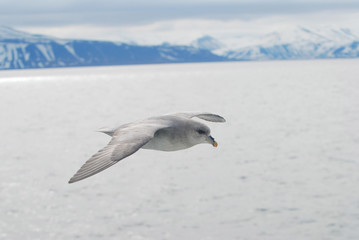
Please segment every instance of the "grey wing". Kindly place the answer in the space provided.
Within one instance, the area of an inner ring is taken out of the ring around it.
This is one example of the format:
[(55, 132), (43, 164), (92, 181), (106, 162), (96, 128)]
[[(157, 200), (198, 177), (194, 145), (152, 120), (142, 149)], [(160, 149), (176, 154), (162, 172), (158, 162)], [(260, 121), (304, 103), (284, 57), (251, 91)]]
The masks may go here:
[(121, 160), (129, 156), (134, 153), (138, 150), (149, 141), (153, 138), (154, 134), (157, 130), (162, 128), (164, 126), (152, 124), (136, 124), (119, 130), (115, 132), (112, 139), (107, 146), (102, 149), (92, 156), (76, 173), (69, 181), (69, 183), (73, 183), (91, 176), (100, 172), (115, 164)]
[(222, 117), (216, 114), (215, 114), (204, 112), (200, 113), (199, 112), (195, 113), (177, 113), (172, 115), (180, 116), (184, 117), (189, 118), (197, 117), (204, 120), (214, 122), (225, 122), (226, 120)]

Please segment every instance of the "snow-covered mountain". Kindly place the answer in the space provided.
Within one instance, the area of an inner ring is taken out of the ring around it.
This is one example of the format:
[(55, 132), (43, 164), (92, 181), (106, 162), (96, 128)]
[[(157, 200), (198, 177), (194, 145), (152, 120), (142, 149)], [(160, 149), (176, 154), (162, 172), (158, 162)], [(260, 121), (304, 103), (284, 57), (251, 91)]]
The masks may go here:
[(202, 49), (213, 51), (216, 50), (223, 48), (224, 46), (220, 41), (211, 36), (207, 35), (193, 41), (191, 45), (197, 48)]
[(338, 29), (326, 27), (328, 28), (313, 29), (302, 27), (296, 27), (292, 28), (286, 28), (279, 31), (261, 35), (242, 37), (231, 39), (216, 40), (223, 41), (222, 48), (216, 49), (213, 53), (224, 56), (232, 60), (261, 60), (284, 59), (305, 59), (328, 58), (348, 58), (359, 57), (359, 38), (348, 29), (338, 28)]
[(359, 38), (348, 29), (338, 28), (329, 28), (313, 29), (301, 27), (288, 28), (269, 33), (253, 35), (232, 34), (236, 37), (214, 37), (206, 35), (194, 41), (189, 46), (179, 46), (168, 44), (150, 46), (104, 41), (75, 40), (61, 39), (40, 35), (35, 35), (19, 31), (6, 27), (0, 27), (0, 69), (34, 68), (55, 67), (88, 66), (139, 64), (168, 63), (193, 62), (226, 61), (263, 60), (302, 59), (331, 58), (354, 58), (359, 57)]
[(60, 39), (39, 35), (34, 35), (22, 32), (6, 27), (0, 27), (0, 69), (36, 68), (55, 67), (88, 66), (115, 65), (136, 64), (161, 63), (199, 62), (220, 61), (226, 60), (226, 58), (216, 55), (205, 49), (200, 49), (190, 46), (173, 46), (166, 44), (155, 46), (141, 46), (121, 43), (102, 41), (72, 40)]

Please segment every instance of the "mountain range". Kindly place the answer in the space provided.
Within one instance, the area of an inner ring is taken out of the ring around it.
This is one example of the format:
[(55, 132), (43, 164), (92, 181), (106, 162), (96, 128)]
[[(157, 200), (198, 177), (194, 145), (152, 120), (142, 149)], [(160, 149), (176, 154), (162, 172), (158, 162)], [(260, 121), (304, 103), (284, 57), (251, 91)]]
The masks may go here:
[(61, 39), (42, 35), (31, 34), (6, 27), (0, 27), (0, 69), (44, 68), (55, 67), (94, 66), (140, 64), (173, 63), (198, 62), (229, 61), (245, 61), (268, 60), (335, 58), (359, 58), (359, 38), (348, 29), (321, 28), (315, 30), (303, 27), (296, 27), (262, 35), (245, 36), (239, 35), (232, 38), (216, 38), (206, 35), (185, 46), (170, 44), (147, 46), (119, 42), (84, 40)]
[(223, 48), (219, 48), (212, 52), (216, 52), (220, 55), (223, 55), (232, 60), (274, 60), (297, 59), (313, 59), (336, 58), (354, 58), (359, 57), (359, 38), (348, 29), (340, 28), (328, 28), (312, 29), (298, 26), (293, 28), (287, 28), (267, 34), (256, 36), (246, 36), (238, 38), (237, 41), (232, 40), (232, 44)]

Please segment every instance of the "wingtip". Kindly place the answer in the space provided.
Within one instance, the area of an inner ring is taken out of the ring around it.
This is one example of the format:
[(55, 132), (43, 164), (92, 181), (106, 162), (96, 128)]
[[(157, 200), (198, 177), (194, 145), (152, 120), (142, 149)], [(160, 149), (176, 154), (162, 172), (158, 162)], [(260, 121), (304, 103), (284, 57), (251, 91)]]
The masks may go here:
[(71, 184), (82, 180), (89, 177), (90, 176), (80, 177), (76, 176), (76, 173), (68, 182), (68, 184)]
[(219, 118), (219, 122), (226, 122), (226, 120), (222, 117), (218, 115), (217, 115)]
[(226, 122), (226, 121), (222, 116), (215, 114), (212, 115), (215, 116), (215, 119), (212, 119), (213, 122)]
[(71, 178), (68, 182), (68, 184), (71, 184), (79, 181), (85, 178), (80, 178), (76, 177), (76, 174), (72, 177)]
[(71, 178), (68, 182), (68, 184), (72, 184), (73, 183), (77, 181), (75, 181)]

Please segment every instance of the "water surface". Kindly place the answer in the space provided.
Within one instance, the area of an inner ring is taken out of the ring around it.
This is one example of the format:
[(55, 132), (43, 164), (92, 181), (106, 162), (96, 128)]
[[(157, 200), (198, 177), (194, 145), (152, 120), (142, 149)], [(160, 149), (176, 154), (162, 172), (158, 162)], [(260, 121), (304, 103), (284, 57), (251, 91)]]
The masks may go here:
[[(0, 161), (0, 239), (175, 239), (272, 239), (359, 239), (359, 75), (358, 60), (318, 61), (243, 62), (231, 63), (182, 64), (6, 71), (0, 72)], [(94, 130), (104, 126), (114, 126), (147, 117), (176, 111), (207, 111), (223, 115), (228, 123), (207, 123), (219, 144), (218, 149), (204, 144), (184, 151), (164, 152), (141, 150), (100, 174), (71, 185), (66, 182), (87, 159), (109, 141), (109, 137)]]

